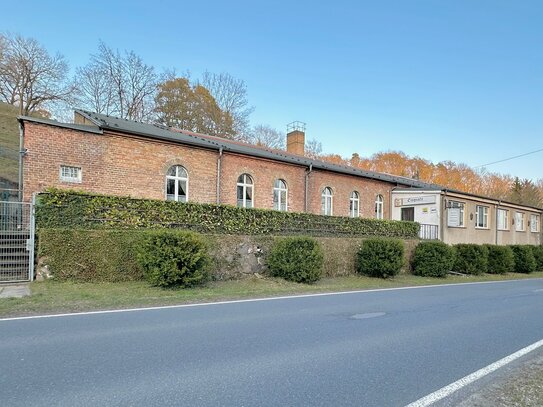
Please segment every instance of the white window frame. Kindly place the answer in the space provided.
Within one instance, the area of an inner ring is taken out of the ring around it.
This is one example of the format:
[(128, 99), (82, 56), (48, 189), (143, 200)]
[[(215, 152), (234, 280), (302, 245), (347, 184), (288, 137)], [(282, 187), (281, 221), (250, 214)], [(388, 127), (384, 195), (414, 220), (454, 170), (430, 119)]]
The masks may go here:
[(327, 216), (332, 216), (333, 214), (333, 191), (331, 187), (326, 187), (322, 190), (321, 199), (321, 214)]
[(531, 214), (530, 219), (530, 228), (531, 232), (535, 233), (539, 232), (539, 215), (533, 214)]
[(515, 212), (515, 230), (519, 232), (523, 232), (526, 230), (525, 227), (525, 214), (522, 212)]
[[(65, 165), (61, 165), (59, 171), (59, 178), (61, 182), (76, 183), (81, 183), (82, 181), (82, 169), (81, 167)], [(64, 171), (73, 173), (70, 175), (66, 175)], [(74, 176), (73, 174), (74, 170), (76, 175)]]
[[(489, 208), (488, 206), (480, 205), (476, 205), (476, 219), (475, 228), (478, 229), (489, 229)], [(480, 213), (480, 210), (482, 210), (482, 213)]]
[[(273, 196), (273, 206), (274, 210), (281, 211), (288, 211), (288, 187), (286, 181), (282, 179), (277, 179), (274, 181)], [(282, 197), (282, 196), (284, 196), (284, 203)]]
[[(189, 178), (187, 169), (181, 165), (174, 165), (169, 167), (166, 173), (165, 182), (165, 192), (166, 200), (170, 201), (181, 202), (188, 202), (189, 198)], [(174, 194), (168, 194), (168, 183), (169, 179), (174, 181)], [(179, 194), (179, 185), (181, 182), (185, 182), (185, 196)], [(175, 169), (175, 175), (169, 175), (169, 171), (173, 168)], [(180, 176), (180, 170), (184, 172), (184, 176), (182, 173)], [(172, 195), (173, 199), (169, 198)]]
[(448, 212), (452, 209), (458, 209), (459, 211), (458, 224), (455, 224), (451, 223), (451, 220), (448, 214), (447, 218), (447, 226), (450, 227), (464, 227), (465, 223), (465, 204), (464, 202), (448, 200)]
[[(239, 176), (237, 181), (236, 196), (237, 207), (250, 208), (254, 208), (255, 203), (254, 202), (255, 198), (254, 193), (254, 182), (252, 176), (246, 173), (244, 173)], [(241, 187), (242, 194), (242, 198), (241, 201), (238, 197), (238, 193)], [(251, 192), (251, 198), (249, 201), (247, 198), (247, 192), (249, 189)]]
[(350, 195), (349, 215), (353, 218), (356, 218), (360, 216), (360, 194), (356, 191), (352, 191)]
[(384, 199), (382, 195), (378, 194), (375, 199), (375, 218), (378, 219), (384, 219)]
[[(508, 231), (509, 229), (509, 212), (507, 209), (499, 208), (497, 210), (497, 230), (504, 231)], [(499, 214), (503, 214), (502, 218)]]

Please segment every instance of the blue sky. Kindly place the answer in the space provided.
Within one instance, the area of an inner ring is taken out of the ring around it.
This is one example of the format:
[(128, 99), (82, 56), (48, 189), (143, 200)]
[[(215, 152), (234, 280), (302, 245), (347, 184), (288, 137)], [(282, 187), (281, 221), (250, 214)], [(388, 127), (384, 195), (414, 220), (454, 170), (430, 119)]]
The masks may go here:
[[(251, 105), (255, 106), (252, 124), (267, 124), (284, 131), (288, 122), (298, 119), (307, 123), (307, 137), (319, 139), (325, 152), (350, 157), (353, 152), (368, 156), (378, 151), (399, 150), (434, 161), (450, 160), (475, 166), (543, 148), (543, 1), (452, 1), (338, 1), (321, 4), (314, 1), (230, 2), (138, 1), (122, 2), (96, 0), (92, 2), (26, 1), (23, 9), (14, 2), (4, 3), (0, 29), (38, 39), (48, 50), (64, 54), (73, 68), (85, 64), (96, 49), (100, 39), (113, 48), (133, 50), (155, 68), (174, 68), (179, 72), (189, 71), (196, 79), (203, 71), (226, 72), (246, 82)], [(542, 178), (543, 151), (526, 157), (487, 167), (489, 171), (507, 173), (525, 178)]]

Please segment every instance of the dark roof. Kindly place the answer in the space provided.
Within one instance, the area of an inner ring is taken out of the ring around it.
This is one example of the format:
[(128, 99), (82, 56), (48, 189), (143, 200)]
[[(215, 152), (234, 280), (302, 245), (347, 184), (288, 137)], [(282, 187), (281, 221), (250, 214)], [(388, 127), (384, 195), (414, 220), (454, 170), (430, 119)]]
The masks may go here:
[(21, 122), (25, 121), (56, 126), (59, 127), (71, 129), (81, 131), (94, 133), (99, 134), (104, 134), (101, 128), (97, 126), (86, 125), (70, 123), (64, 123), (53, 120), (42, 118), (26, 116), (18, 116), (17, 119)]
[[(96, 124), (97, 127), (103, 130), (111, 130), (156, 139), (185, 144), (211, 149), (225, 151), (294, 164), (345, 174), (363, 177), (411, 187), (422, 188), (432, 187), (433, 185), (405, 177), (363, 170), (347, 166), (343, 166), (288, 153), (284, 151), (270, 149), (230, 140), (167, 127), (159, 125), (139, 122), (81, 110), (76, 110), (76, 112)], [(33, 118), (25, 118), (26, 121)]]

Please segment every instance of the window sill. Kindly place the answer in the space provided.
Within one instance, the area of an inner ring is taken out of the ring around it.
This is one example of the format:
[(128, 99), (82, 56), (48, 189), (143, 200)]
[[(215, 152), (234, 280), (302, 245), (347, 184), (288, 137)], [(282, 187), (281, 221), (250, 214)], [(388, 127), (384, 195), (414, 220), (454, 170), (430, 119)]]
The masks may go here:
[(508, 229), (497, 229), (497, 231), (502, 232), (508, 232), (512, 230)]
[(457, 229), (466, 229), (466, 226), (451, 226), (447, 225), (448, 228)]
[(490, 230), (490, 228), (488, 227), (477, 227), (476, 225), (475, 229), (478, 230)]

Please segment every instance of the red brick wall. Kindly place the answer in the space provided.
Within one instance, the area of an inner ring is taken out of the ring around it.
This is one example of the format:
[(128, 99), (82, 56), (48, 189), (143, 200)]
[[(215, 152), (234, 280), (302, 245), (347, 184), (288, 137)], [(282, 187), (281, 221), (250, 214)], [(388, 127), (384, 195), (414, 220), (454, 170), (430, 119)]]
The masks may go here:
[(288, 190), (287, 204), (289, 211), (300, 212), (304, 212), (305, 192), (305, 167), (239, 155), (226, 153), (223, 158), (221, 172), (221, 203), (233, 205), (237, 205), (237, 197), (236, 193), (238, 177), (243, 173), (247, 173), (253, 178), (254, 186), (254, 204), (256, 208), (273, 209), (273, 193), (274, 183), (276, 179), (282, 179), (286, 182)]
[(325, 187), (330, 187), (333, 192), (333, 215), (338, 216), (349, 216), (350, 200), (350, 193), (356, 190), (359, 194), (359, 205), (360, 217), (369, 218), (375, 218), (375, 201), (377, 194), (382, 194), (384, 202), (384, 219), (390, 219), (390, 192), (394, 185), (383, 182), (360, 178), (359, 177), (328, 172), (320, 170), (314, 170), (310, 175), (309, 189), (311, 197), (309, 211), (317, 214), (321, 214), (321, 198), (322, 192)]
[[(24, 198), (27, 202), (34, 192), (39, 192), (48, 187), (68, 188), (113, 195), (127, 195), (140, 198), (165, 199), (165, 173), (171, 165), (179, 164), (187, 169), (189, 176), (189, 201), (215, 204), (218, 151), (209, 150), (109, 132), (101, 135), (29, 122), (25, 122), (25, 147), (28, 151), (24, 161)], [(273, 209), (273, 182), (279, 178), (286, 181), (288, 188), (288, 210), (302, 213), (305, 208), (305, 185), (306, 167), (224, 152), (221, 165), (221, 203), (236, 205), (236, 188), (239, 175), (246, 173), (252, 176), (254, 183), (254, 205), (258, 208)], [(360, 193), (360, 216), (365, 217), (374, 217), (374, 202), (377, 194), (383, 195), (385, 218), (389, 218), (390, 194), (392, 184), (314, 169), (309, 178), (309, 212), (319, 214), (321, 210), (321, 191), (326, 186), (331, 187), (334, 194), (333, 203), (334, 215), (349, 216), (349, 195), (354, 189)], [(82, 167), (82, 183), (60, 182), (59, 175), (61, 165)]]
[[(126, 195), (142, 198), (165, 199), (165, 175), (168, 168), (175, 164), (183, 165), (187, 169), (189, 178), (189, 200), (199, 202), (216, 202), (216, 170), (217, 152), (111, 133), (102, 135), (25, 122), (25, 147), (28, 151), (24, 161), (24, 199), (28, 201), (33, 192), (38, 192), (52, 186), (115, 195)], [(82, 167), (82, 183), (68, 183), (59, 181), (60, 165)]]

